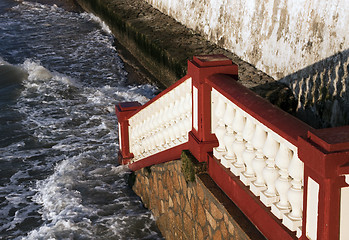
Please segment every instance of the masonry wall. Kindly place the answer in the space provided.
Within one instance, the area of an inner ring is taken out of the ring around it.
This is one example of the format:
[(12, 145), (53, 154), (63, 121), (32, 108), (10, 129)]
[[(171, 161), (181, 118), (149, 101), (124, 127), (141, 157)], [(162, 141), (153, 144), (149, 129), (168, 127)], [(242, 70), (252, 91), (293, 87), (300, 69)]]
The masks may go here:
[(209, 40), (234, 53), (260, 70), (268, 74), (277, 80), (281, 80), (294, 90), (294, 94), (297, 98), (299, 116), (305, 121), (316, 127), (340, 126), (349, 124), (349, 107), (348, 103), (349, 95), (348, 85), (349, 81), (348, 71), (349, 43), (349, 29), (346, 25), (349, 21), (349, 0), (251, 0), (247, 1), (235, 0), (218, 0), (214, 1), (206, 0), (145, 0), (164, 13), (174, 18), (181, 23), (205, 36)]
[[(208, 1), (204, 0), (76, 0), (83, 8), (93, 12), (106, 21), (119, 41), (128, 51), (121, 50), (118, 45), (119, 52), (130, 52), (134, 57), (128, 61), (130, 65), (135, 65), (135, 69), (147, 70), (164, 86), (168, 87), (186, 73), (186, 59), (191, 59), (193, 55), (220, 53), (227, 55), (239, 66), (239, 78), (243, 84), (281, 108), (293, 114), (295, 108), (299, 118), (314, 127), (319, 128), (349, 125), (349, 28), (345, 27), (349, 20), (349, 1), (345, 0), (306, 0), (253, 0), (249, 1), (229, 0)], [(218, 45), (213, 44), (169, 17), (152, 8), (147, 2), (191, 28), (199, 32)], [(280, 85), (264, 72), (285, 83), (291, 90), (284, 94)], [(217, 46), (224, 47), (230, 51), (225, 51)], [(258, 71), (253, 66), (263, 71)]]
[(342, 51), (347, 50), (349, 46), (349, 30), (346, 26), (349, 19), (349, 2), (345, 0), (325, 0), (321, 1), (313, 0), (254, 0), (250, 1), (228, 0), (211, 1), (207, 0), (145, 0), (161, 11), (173, 17), (185, 25), (198, 31), (209, 39), (228, 49), (273, 77), (279, 79)]
[(153, 212), (160, 230), (166, 239), (237, 239), (265, 239), (240, 211), (226, 196), (206, 173), (201, 173), (195, 176), (194, 182), (186, 182), (181, 169), (181, 160), (177, 160), (170, 162), (157, 165), (139, 170), (134, 173), (135, 178), (133, 188), (136, 194), (140, 196), (145, 206)]

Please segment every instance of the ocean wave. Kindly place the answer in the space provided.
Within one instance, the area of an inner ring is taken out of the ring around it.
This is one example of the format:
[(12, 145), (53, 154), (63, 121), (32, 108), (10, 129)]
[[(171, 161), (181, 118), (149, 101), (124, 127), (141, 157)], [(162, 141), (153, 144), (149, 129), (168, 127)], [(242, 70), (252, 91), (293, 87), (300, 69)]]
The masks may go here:
[(98, 23), (105, 33), (112, 35), (112, 32), (108, 25), (102, 20), (97, 16), (91, 13), (84, 12), (84, 13), (81, 14), (81, 15)]
[(14, 101), (8, 102), (1, 106), (0, 125), (0, 193), (0, 238), (5, 237), (17, 239), (113, 239), (161, 239), (150, 212), (143, 208), (141, 201), (127, 186), (128, 169), (123, 166), (117, 166), (118, 143), (117, 124), (114, 108), (115, 102), (132, 101), (146, 102), (156, 94), (157, 88), (151, 85), (139, 85), (127, 86), (126, 81), (127, 74), (113, 44), (113, 39), (107, 29), (101, 29), (99, 20), (90, 15), (66, 12), (56, 6), (26, 2), (20, 3), (0, 17), (2, 31), (6, 31), (7, 35), (0, 39), (7, 43), (0, 46), (0, 67), (12, 69), (16, 73), (24, 73), (24, 77), (17, 81), (20, 88)]

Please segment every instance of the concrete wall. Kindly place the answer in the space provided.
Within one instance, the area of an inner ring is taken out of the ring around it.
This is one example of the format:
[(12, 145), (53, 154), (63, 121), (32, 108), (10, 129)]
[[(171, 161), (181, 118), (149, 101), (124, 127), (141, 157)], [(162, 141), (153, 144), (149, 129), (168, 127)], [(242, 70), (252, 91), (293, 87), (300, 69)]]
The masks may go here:
[(163, 12), (173, 17), (185, 25), (205, 35), (209, 40), (213, 41), (235, 53), (243, 59), (275, 78), (279, 79), (317, 62), (349, 48), (349, 29), (346, 25), (349, 21), (349, 1), (345, 0), (253, 0), (246, 1), (232, 0), (145, 0)]
[(340, 53), (336, 54), (329, 58), (324, 59), (318, 62), (296, 72), (282, 79), (281, 81), (287, 84), (290, 88), (297, 100), (298, 104), (296, 111), (299, 118), (307, 122), (315, 128), (319, 128), (340, 126), (349, 125), (349, 49)]
[(133, 187), (134, 192), (141, 197), (145, 207), (149, 208), (153, 213), (159, 228), (163, 235), (167, 239), (234, 239), (238, 240), (243, 239), (257, 239), (261, 240), (265, 239), (240, 211), (226, 196), (206, 173), (196, 174), (194, 182), (186, 182), (183, 174), (181, 170), (181, 161), (177, 160), (162, 164), (155, 165), (149, 168), (144, 168), (135, 172), (135, 181)]
[[(210, 40), (227, 49), (276, 79), (288, 83), (290, 87), (294, 88), (294, 93), (298, 98), (299, 112), (306, 122), (317, 122), (311, 125), (318, 127), (335, 126), (349, 124), (349, 115), (341, 115), (340, 112), (348, 112), (349, 106), (342, 101), (347, 101), (349, 97), (347, 88), (348, 80), (348, 70), (349, 29), (347, 25), (349, 21), (349, 0), (246, 0), (145, 0), (161, 11), (173, 17), (178, 21), (204, 35)], [(319, 87), (329, 89), (325, 94), (326, 98), (320, 98), (321, 104), (317, 106), (318, 94), (313, 95)], [(304, 100), (312, 97), (312, 101)], [(325, 62), (329, 66), (322, 66)]]

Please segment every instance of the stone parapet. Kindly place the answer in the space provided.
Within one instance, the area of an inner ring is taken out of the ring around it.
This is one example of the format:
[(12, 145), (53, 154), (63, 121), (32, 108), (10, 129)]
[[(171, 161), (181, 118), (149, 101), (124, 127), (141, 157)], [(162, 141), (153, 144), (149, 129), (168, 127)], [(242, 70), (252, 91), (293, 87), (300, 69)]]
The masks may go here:
[(186, 182), (182, 169), (182, 164), (181, 160), (178, 160), (156, 165), (138, 170), (134, 174), (133, 191), (140, 196), (145, 206), (151, 210), (154, 215), (158, 226), (163, 235), (167, 239), (266, 239), (256, 228), (247, 218), (222, 191), (214, 182), (207, 173), (202, 173), (196, 174), (194, 182)]

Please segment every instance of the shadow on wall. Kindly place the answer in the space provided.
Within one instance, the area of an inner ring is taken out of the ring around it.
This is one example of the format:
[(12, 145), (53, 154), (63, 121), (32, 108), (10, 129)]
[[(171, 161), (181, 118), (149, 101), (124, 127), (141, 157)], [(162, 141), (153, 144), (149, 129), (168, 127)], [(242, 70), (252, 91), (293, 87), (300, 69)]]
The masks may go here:
[(349, 49), (345, 50), (307, 67), (288, 76), (287, 76), (279, 81), (289, 86), (293, 93), (297, 101), (296, 116), (302, 120), (315, 128), (323, 128), (349, 125)]
[(256, 93), (260, 96), (268, 100), (272, 104), (277, 106), (283, 110), (295, 116), (297, 116), (296, 110), (297, 106), (297, 101), (295, 98), (294, 94), (290, 89), (289, 87), (284, 84), (285, 83), (280, 84), (280, 82), (274, 81), (272, 82), (268, 82), (251, 88), (252, 91)]

